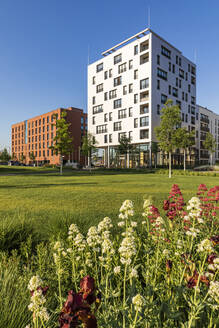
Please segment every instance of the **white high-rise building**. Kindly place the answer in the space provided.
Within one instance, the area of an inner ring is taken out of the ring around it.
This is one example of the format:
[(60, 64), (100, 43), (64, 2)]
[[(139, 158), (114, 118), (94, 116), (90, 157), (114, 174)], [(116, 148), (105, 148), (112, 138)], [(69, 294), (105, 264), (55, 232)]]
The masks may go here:
[(208, 151), (204, 147), (204, 140), (206, 139), (206, 135), (209, 131), (212, 134), (215, 139), (216, 143), (216, 148), (214, 153), (213, 154), (213, 163), (214, 163), (219, 160), (219, 115), (208, 109), (208, 108), (197, 105), (197, 110), (199, 117), (197, 130), (199, 131), (198, 135), (199, 159), (199, 163), (202, 164), (208, 164), (209, 162), (210, 155)]
[[(102, 53), (102, 58), (88, 66), (88, 131), (94, 135), (100, 148), (104, 149), (104, 160), (106, 165), (116, 164), (116, 150), (121, 136), (125, 135), (130, 138), (132, 143), (136, 145), (136, 151), (127, 163), (133, 166), (148, 166), (152, 159), (151, 155), (151, 143), (156, 140), (154, 128), (160, 124), (160, 112), (167, 99), (172, 99), (174, 103), (180, 105), (183, 125), (192, 130), (196, 128), (198, 118), (196, 106), (196, 65), (188, 59), (177, 49), (148, 28)], [(197, 157), (194, 151), (193, 160)]]

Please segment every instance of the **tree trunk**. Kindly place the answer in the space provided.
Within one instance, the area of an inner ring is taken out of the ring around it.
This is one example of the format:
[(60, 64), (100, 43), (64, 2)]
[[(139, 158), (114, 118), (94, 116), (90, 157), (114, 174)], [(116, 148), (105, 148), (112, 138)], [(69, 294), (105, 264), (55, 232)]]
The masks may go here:
[(157, 166), (157, 153), (155, 153), (155, 170)]
[(169, 178), (171, 178), (171, 152), (169, 152)]
[(88, 164), (90, 172), (91, 174), (91, 151), (89, 151), (88, 162), (90, 164)]
[(130, 165), (130, 160), (129, 156), (130, 158), (129, 154), (129, 150), (127, 153), (127, 168), (131, 167), (130, 166), (129, 163)]
[(61, 155), (60, 162), (60, 175), (64, 174), (63, 173), (63, 159)]
[(184, 172), (186, 169), (186, 150), (184, 148)]
[(210, 156), (211, 166), (213, 166), (213, 153), (211, 152)]

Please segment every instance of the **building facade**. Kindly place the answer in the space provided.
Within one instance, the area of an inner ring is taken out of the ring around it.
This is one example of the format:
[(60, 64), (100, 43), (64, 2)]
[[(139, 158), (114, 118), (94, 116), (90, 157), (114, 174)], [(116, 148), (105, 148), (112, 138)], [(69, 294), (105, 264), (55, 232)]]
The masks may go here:
[(199, 148), (199, 163), (202, 164), (208, 164), (210, 159), (210, 155), (209, 153), (204, 147), (203, 143), (206, 138), (206, 134), (209, 132), (214, 136), (216, 143), (216, 148), (214, 153), (213, 154), (213, 163), (214, 163), (219, 160), (219, 115), (208, 109), (208, 108), (197, 105), (197, 110), (199, 117), (197, 129), (199, 132), (198, 138)]
[[(105, 166), (115, 165), (116, 149), (122, 136), (128, 137), (135, 146), (136, 152), (128, 162), (128, 166), (149, 166), (153, 160), (152, 150), (152, 143), (157, 141), (155, 135), (154, 128), (160, 124), (160, 118), (161, 110), (167, 99), (172, 99), (174, 104), (178, 104), (181, 109), (182, 125), (193, 131), (197, 128), (198, 118), (196, 104), (196, 65), (188, 59), (177, 49), (159, 36), (150, 29), (146, 29), (104, 52), (102, 58), (88, 66), (88, 130), (95, 136), (99, 148), (103, 149)], [(198, 138), (196, 138), (196, 145), (190, 153), (189, 160), (194, 162), (197, 158)], [(176, 154), (175, 159), (176, 163), (181, 160), (182, 156)], [(160, 156), (160, 162), (165, 161), (165, 156)]]
[(34, 162), (38, 164), (60, 164), (60, 156), (55, 154), (50, 148), (53, 144), (53, 140), (56, 133), (54, 114), (56, 114), (58, 120), (61, 116), (61, 112), (66, 111), (66, 119), (67, 123), (70, 123), (69, 128), (70, 135), (73, 140), (72, 147), (72, 153), (64, 159), (74, 162), (80, 162), (83, 164), (84, 159), (80, 152), (82, 137), (87, 132), (87, 114), (81, 109), (71, 107), (66, 109), (60, 108), (24, 121), (19, 123), (13, 124), (11, 128), (11, 149), (13, 158), (24, 163), (29, 164)]

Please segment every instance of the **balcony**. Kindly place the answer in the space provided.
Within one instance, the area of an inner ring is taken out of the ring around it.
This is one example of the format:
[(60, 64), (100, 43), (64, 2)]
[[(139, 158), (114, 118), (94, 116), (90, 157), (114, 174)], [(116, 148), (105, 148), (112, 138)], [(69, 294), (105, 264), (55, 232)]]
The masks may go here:
[(201, 116), (200, 119), (200, 121), (205, 123), (209, 124), (209, 119)]
[(149, 113), (149, 104), (144, 104), (146, 105), (140, 105), (140, 115)]
[(149, 49), (149, 41), (147, 40), (148, 41), (144, 41), (144, 42), (140, 44), (140, 52), (141, 52), (145, 51)]
[(149, 53), (147, 53), (145, 54), (140, 56), (140, 65), (144, 64), (145, 63), (149, 62)]
[(145, 91), (145, 92), (140, 93), (140, 102), (145, 102), (149, 101), (149, 91)]
[(201, 125), (200, 128), (201, 131), (209, 132), (210, 131), (208, 127), (204, 125)]

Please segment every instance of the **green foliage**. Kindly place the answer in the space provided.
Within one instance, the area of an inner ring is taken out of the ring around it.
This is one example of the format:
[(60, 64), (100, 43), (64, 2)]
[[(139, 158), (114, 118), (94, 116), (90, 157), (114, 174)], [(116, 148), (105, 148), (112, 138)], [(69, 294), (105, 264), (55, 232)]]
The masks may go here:
[(207, 149), (211, 153), (215, 152), (216, 147), (216, 143), (215, 139), (211, 133), (209, 131), (206, 135), (206, 138), (203, 143), (206, 150)]
[(0, 159), (1, 161), (5, 161), (5, 162), (9, 161), (11, 157), (7, 150), (7, 148), (4, 148), (2, 152), (0, 154)]
[(88, 132), (85, 136), (82, 137), (82, 151), (85, 156), (87, 156), (91, 157), (93, 151), (94, 152), (96, 150), (97, 142), (95, 138), (92, 134)]
[[(194, 238), (184, 231), (181, 214), (177, 215), (172, 221), (163, 215), (155, 220), (150, 220), (151, 215), (148, 204), (142, 210), (143, 200), (142, 194), (140, 201), (134, 203), (134, 213), (119, 210), (125, 216), (118, 219), (118, 210), (121, 204), (116, 208), (115, 217), (111, 217), (111, 222), (105, 217), (105, 224), (97, 225), (102, 218), (109, 215), (108, 208), (103, 212), (90, 233), (90, 242), (87, 232), (82, 229), (69, 228), (71, 223), (75, 223), (75, 219), (71, 217), (62, 234), (51, 234), (47, 241), (32, 248), (32, 240), (29, 236), (26, 242), (22, 242), (18, 251), (12, 251), (10, 255), (0, 251), (0, 297), (1, 307), (0, 326), (12, 328), (16, 327), (22, 328), (31, 323), (33, 317), (27, 307), (30, 302), (30, 293), (27, 288), (30, 278), (34, 275), (39, 275), (43, 282), (42, 287), (49, 286), (45, 305), (51, 317), (44, 327), (53, 328), (58, 326), (58, 315), (70, 289), (78, 290), (79, 281), (84, 276), (88, 274), (95, 278), (97, 288), (102, 294), (101, 306), (95, 314), (98, 322), (98, 327), (111, 328), (131, 327), (136, 328), (149, 327), (160, 328), (171, 328), (182, 327), (193, 328), (207, 327), (212, 328), (217, 327), (218, 314), (213, 301), (206, 285), (201, 279), (198, 283), (198, 289), (189, 288), (188, 282), (195, 272), (201, 273), (208, 271), (207, 252), (197, 252), (198, 246), (204, 239), (218, 234), (218, 218), (212, 216), (208, 218), (203, 215), (204, 223), (199, 223), (195, 215), (194, 208), (190, 219), (192, 228), (198, 229)], [(143, 297), (143, 301), (138, 312), (133, 303), (133, 298), (139, 294)], [(121, 244), (123, 250), (130, 260), (127, 265), (122, 262), (120, 250)], [(218, 281), (218, 274), (216, 270), (212, 281)], [(120, 220), (125, 220), (125, 225), (117, 225)], [(184, 189), (189, 190), (189, 178)], [(218, 247), (212, 244), (216, 253)], [(122, 243), (128, 235), (127, 243)], [(133, 191), (129, 196), (135, 196)], [(41, 324), (37, 328), (44, 328)], [(163, 196), (167, 199), (168, 193)], [(151, 190), (154, 185), (150, 183)], [(115, 201), (111, 205), (115, 207)], [(133, 223), (137, 222), (137, 228)], [(135, 249), (133, 253), (133, 243)]]
[(34, 162), (36, 157), (35, 158), (34, 152), (31, 152), (29, 156), (30, 160)]
[(120, 154), (126, 154), (131, 151), (133, 150), (133, 144), (132, 146), (130, 138), (125, 137), (127, 136), (122, 136), (120, 139), (119, 144), (117, 149)]
[(176, 143), (176, 139), (177, 129), (181, 124), (180, 110), (178, 106), (179, 105), (173, 105), (173, 101), (169, 99), (164, 106), (164, 107), (161, 111), (162, 115), (161, 116), (161, 121), (160, 126), (155, 128), (156, 135), (159, 142), (159, 146), (162, 150), (167, 152), (171, 152), (177, 147)]
[(53, 117), (56, 121), (55, 124), (51, 124), (56, 127), (56, 134), (54, 138), (53, 139), (54, 145), (49, 147), (57, 154), (61, 155), (62, 156), (66, 155), (72, 152), (73, 146), (73, 140), (71, 136), (70, 135), (69, 129), (70, 123), (66, 123), (66, 118), (67, 114), (64, 110), (61, 114), (61, 118), (59, 119), (57, 118), (57, 114), (54, 114)]
[(195, 132), (194, 130), (190, 132), (184, 127), (183, 128), (179, 128), (176, 130), (175, 139), (175, 143), (178, 149), (179, 148), (186, 149), (189, 147), (193, 146), (195, 143)]

